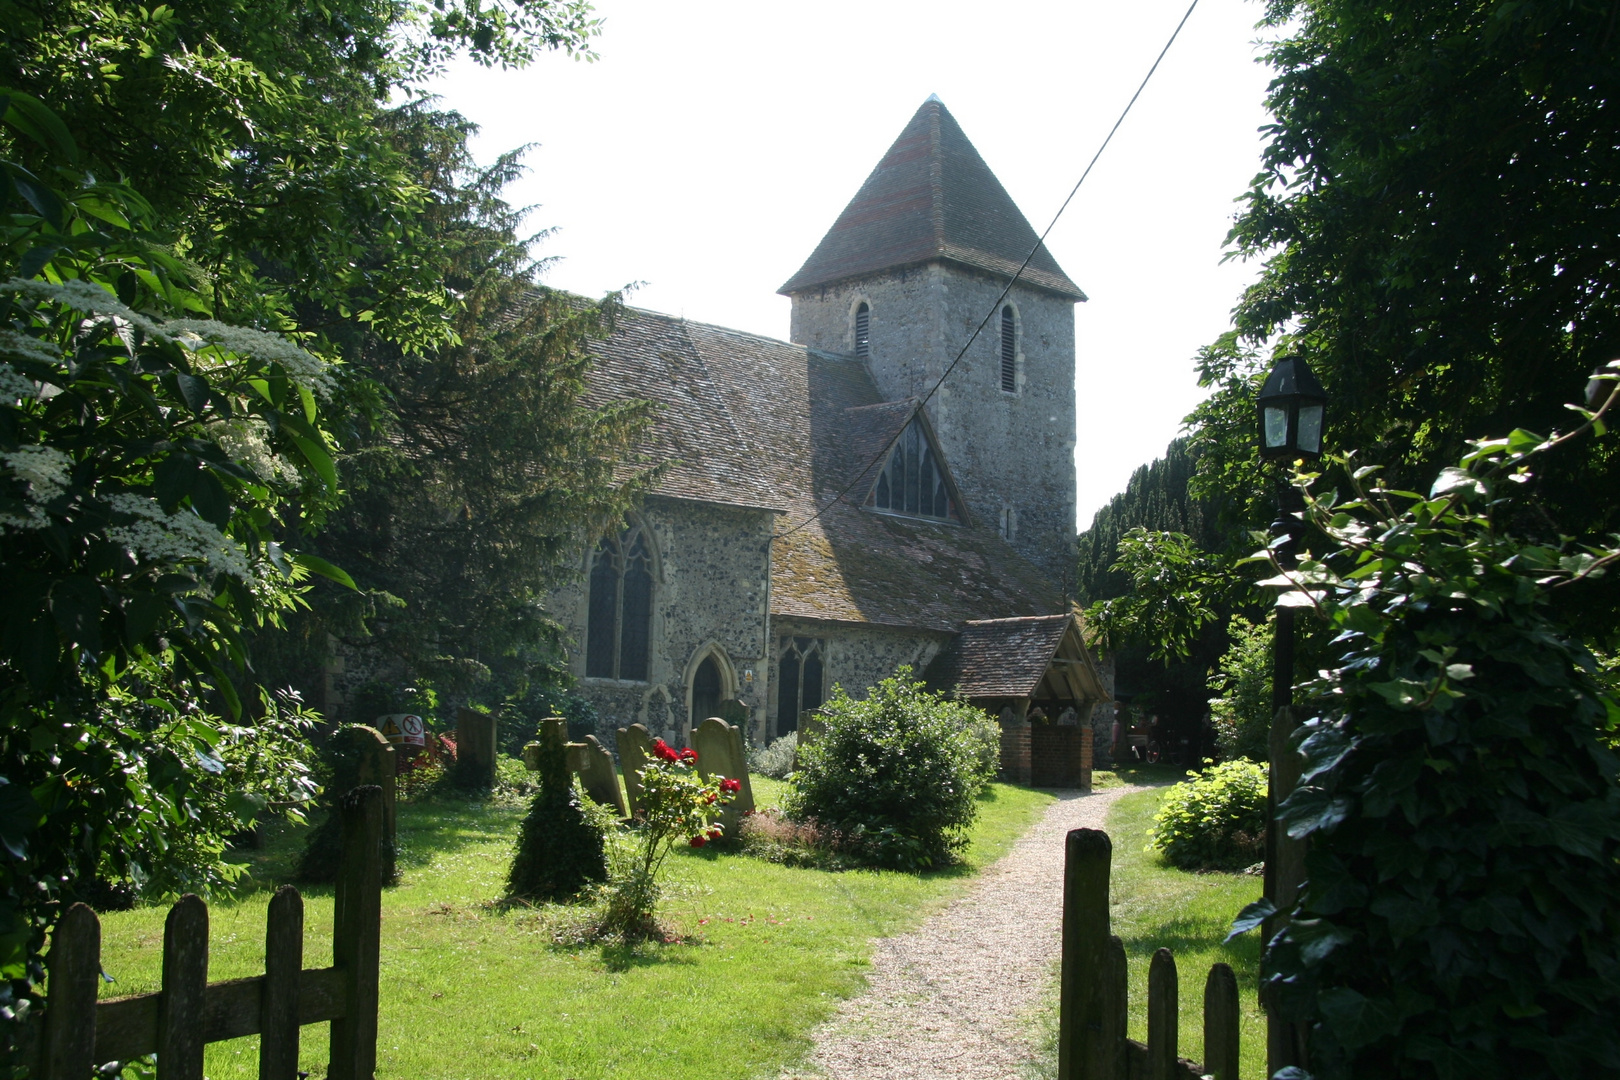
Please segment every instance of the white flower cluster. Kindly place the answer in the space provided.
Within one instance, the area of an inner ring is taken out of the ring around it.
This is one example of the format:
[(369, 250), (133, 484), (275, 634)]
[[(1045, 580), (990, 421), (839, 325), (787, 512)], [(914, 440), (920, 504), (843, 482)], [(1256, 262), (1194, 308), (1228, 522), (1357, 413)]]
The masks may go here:
[(295, 475), (296, 470), (269, 447), (269, 426), (260, 418), (246, 417), (213, 422), (205, 428), (210, 438), (235, 461), (247, 467), (262, 480), (273, 481)]
[(250, 356), (280, 365), (292, 379), (308, 388), (324, 400), (329, 399), (335, 385), (327, 362), (278, 335), (248, 328), (221, 323), (211, 320), (174, 320), (164, 324), (164, 329), (189, 348), (196, 349), (205, 343), (229, 352)]
[(175, 342), (193, 351), (208, 346), (281, 365), (291, 378), (327, 401), (335, 387), (328, 363), (277, 334), (208, 320), (181, 319), (159, 322), (135, 312), (102, 287), (87, 281), (71, 280), (57, 284), (38, 280), (13, 278), (0, 285), (0, 291), (12, 292), (41, 301), (59, 303), (81, 312), (107, 317), (138, 327), (147, 335)]
[(65, 492), (70, 481), (72, 459), (67, 453), (48, 446), (26, 446), (0, 456), (11, 475), (28, 484), (26, 516), (0, 512), (0, 527), (23, 530), (42, 529), (49, 522), (42, 507)]
[(127, 493), (116, 493), (106, 500), (115, 512), (132, 515), (136, 520), (127, 525), (108, 527), (108, 538), (123, 545), (147, 561), (169, 564), (200, 562), (214, 571), (227, 573), (246, 583), (251, 582), (254, 575), (244, 550), (212, 525), (185, 508), (169, 515), (153, 498)]

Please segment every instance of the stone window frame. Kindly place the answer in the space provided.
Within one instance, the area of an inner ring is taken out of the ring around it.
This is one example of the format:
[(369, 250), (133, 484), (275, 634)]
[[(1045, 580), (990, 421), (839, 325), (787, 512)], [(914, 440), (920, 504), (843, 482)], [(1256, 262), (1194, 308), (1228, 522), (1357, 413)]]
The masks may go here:
[[(818, 660), (821, 668), (819, 692), (819, 699), (813, 709), (825, 703), (828, 697), (830, 658), (830, 639), (809, 634), (785, 633), (780, 635), (772, 656), (775, 722), (775, 738), (784, 737), (788, 732), (797, 730), (799, 713), (805, 712), (804, 701), (803, 662), (812, 657)], [(782, 672), (783, 662), (791, 652), (797, 654), (799, 674), (795, 678), (795, 703), (798, 707), (789, 718), (782, 715), (782, 691), (787, 687)], [(791, 719), (792, 727), (784, 727), (785, 719)]]
[[(996, 337), (996, 386), (1005, 397), (1013, 398), (1022, 396), (1025, 384), (1025, 359), (1022, 347), (1023, 331), (1021, 310), (1014, 300), (1007, 298), (1001, 305), (1002, 314), (998, 319), (998, 333)], [(1009, 343), (1005, 313), (1011, 311), (1011, 372), (1014, 386), (1008, 390), (1005, 381), (1005, 368), (1004, 351)]]
[[(663, 581), (661, 551), (655, 532), (641, 515), (630, 513), (625, 515), (623, 528), (616, 533), (605, 534), (597, 544), (586, 549), (581, 604), (584, 632), (578, 671), (584, 679), (593, 682), (637, 685), (644, 686), (654, 681), (659, 639), (658, 596)], [(623, 620), (623, 580), (626, 567), (622, 566), (618, 570), (612, 675), (591, 674), (591, 623), (594, 570), (603, 545), (610, 542), (622, 554), (627, 537), (640, 540), (645, 548), (646, 568), (649, 579), (646, 622), (646, 670), (641, 677), (622, 677)]]
[[(847, 327), (850, 354), (867, 361), (871, 358), (871, 317), (875, 307), (870, 297), (863, 292), (857, 292), (852, 298), (848, 306)], [(867, 321), (866, 350), (861, 352), (861, 341), (858, 330), (860, 310), (864, 304), (866, 311)]]
[(683, 673), (682, 688), (685, 715), (684, 726), (678, 729), (681, 738), (689, 743), (693, 732), (705, 717), (695, 717), (694, 712), (694, 680), (704, 660), (713, 657), (720, 676), (720, 701), (740, 698), (740, 682), (736, 667), (725, 648), (718, 641), (710, 639), (693, 651)]
[[(971, 524), (965, 503), (924, 412), (918, 411), (907, 424), (886, 453), (862, 503), (862, 509), (874, 513), (903, 518), (907, 520), (961, 526)], [(902, 454), (909, 430), (914, 428), (919, 431), (921, 442), (931, 459), (932, 467), (945, 488), (947, 500), (947, 516), (938, 516), (932, 513), (915, 512), (878, 505), (879, 491), (891, 475), (891, 467), (897, 454)]]

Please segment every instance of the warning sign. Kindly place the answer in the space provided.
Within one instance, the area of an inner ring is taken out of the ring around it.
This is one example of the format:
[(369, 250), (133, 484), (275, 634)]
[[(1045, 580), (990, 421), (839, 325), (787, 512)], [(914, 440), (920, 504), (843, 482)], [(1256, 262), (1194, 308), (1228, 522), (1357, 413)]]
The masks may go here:
[(391, 744), (410, 746), (425, 746), (425, 724), (420, 716), (408, 714), (390, 714), (378, 718), (376, 725), (378, 730)]

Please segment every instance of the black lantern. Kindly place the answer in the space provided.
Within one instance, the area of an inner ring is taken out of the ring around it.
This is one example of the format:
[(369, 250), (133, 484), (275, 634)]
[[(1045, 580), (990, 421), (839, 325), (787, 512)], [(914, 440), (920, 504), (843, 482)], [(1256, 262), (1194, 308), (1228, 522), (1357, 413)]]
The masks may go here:
[(1290, 461), (1299, 458), (1316, 458), (1321, 454), (1327, 396), (1321, 384), (1310, 370), (1303, 356), (1294, 354), (1277, 358), (1257, 399), (1261, 457), (1267, 460)]

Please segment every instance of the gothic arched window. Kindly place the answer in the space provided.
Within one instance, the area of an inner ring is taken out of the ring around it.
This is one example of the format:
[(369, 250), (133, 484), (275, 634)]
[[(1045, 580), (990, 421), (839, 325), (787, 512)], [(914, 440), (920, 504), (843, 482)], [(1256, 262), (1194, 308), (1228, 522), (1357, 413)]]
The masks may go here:
[(943, 469), (938, 464), (932, 447), (919, 419), (914, 418), (908, 425), (894, 447), (868, 499), (869, 506), (898, 513), (956, 521), (960, 518)]
[(1016, 370), (1016, 317), (1011, 304), (1003, 307), (1001, 314), (1000, 363), (1001, 388), (1004, 392), (1013, 393), (1017, 391)]
[(870, 354), (870, 306), (863, 300), (856, 309), (855, 316), (855, 353), (858, 357), (867, 358)]
[(639, 525), (632, 524), (616, 536), (605, 537), (595, 550), (590, 571), (586, 659), (586, 677), (646, 681), (648, 674), (650, 649), (653, 575), (648, 541)]
[(824, 673), (823, 642), (807, 637), (784, 637), (780, 644), (778, 674), (777, 737), (796, 730), (800, 713), (818, 708), (823, 700)]

